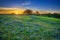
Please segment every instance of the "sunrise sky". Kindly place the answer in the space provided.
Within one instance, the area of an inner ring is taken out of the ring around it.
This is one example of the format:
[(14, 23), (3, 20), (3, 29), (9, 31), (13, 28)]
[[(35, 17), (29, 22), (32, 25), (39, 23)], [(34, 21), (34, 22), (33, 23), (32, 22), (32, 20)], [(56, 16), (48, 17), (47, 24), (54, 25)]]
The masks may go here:
[[(59, 4), (60, 4), (60, 0), (0, 0), (0, 12), (1, 12), (1, 9), (6, 10), (6, 9), (11, 9), (11, 10), (14, 10), (14, 12), (17, 11), (16, 9), (18, 9), (18, 11), (22, 11), (18, 13), (21, 13), (24, 9), (33, 9), (33, 10), (40, 10), (40, 11), (51, 11), (52, 12), (52, 11), (60, 11), (60, 5)], [(4, 8), (4, 9), (3, 8)], [(15, 10), (14, 9), (15, 9)]]

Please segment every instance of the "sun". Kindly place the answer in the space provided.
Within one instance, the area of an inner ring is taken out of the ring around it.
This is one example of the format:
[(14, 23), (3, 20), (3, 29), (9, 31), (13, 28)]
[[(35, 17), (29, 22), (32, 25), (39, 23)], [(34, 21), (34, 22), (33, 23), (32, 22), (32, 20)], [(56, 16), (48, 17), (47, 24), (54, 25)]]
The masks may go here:
[(18, 15), (19, 13), (18, 9), (17, 11), (16, 9), (15, 14)]
[(20, 9), (21, 10), (15, 10), (15, 12), (14, 12), (16, 15), (21, 14), (23, 14), (24, 10)]

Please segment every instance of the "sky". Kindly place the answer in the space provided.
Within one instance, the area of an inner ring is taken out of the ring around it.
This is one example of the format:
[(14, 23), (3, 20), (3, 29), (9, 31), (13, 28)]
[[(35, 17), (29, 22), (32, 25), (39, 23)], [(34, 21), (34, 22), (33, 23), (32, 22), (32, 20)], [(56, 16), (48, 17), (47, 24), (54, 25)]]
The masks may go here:
[(0, 7), (13, 8), (23, 8), (28, 9), (41, 10), (52, 11), (56, 11), (60, 10), (60, 6), (59, 3), (60, 5), (60, 0), (0, 0)]

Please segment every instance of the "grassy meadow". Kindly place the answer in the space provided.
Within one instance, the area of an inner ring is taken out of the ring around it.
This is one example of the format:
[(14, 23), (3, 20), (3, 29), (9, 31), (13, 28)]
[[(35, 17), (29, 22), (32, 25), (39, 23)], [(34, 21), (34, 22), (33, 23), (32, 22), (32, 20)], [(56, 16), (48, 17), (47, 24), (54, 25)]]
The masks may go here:
[(59, 18), (55, 18), (43, 16), (31, 15), (0, 15), (0, 40), (60, 40), (60, 19)]

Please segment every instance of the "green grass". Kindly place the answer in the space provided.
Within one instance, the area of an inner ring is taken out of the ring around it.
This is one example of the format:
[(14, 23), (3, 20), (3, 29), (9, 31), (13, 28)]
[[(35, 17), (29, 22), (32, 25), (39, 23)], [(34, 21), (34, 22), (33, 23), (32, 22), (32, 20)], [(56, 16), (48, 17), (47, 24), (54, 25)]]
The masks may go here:
[(47, 17), (43, 16), (29, 15), (0, 15), (0, 40), (60, 40), (60, 19)]

